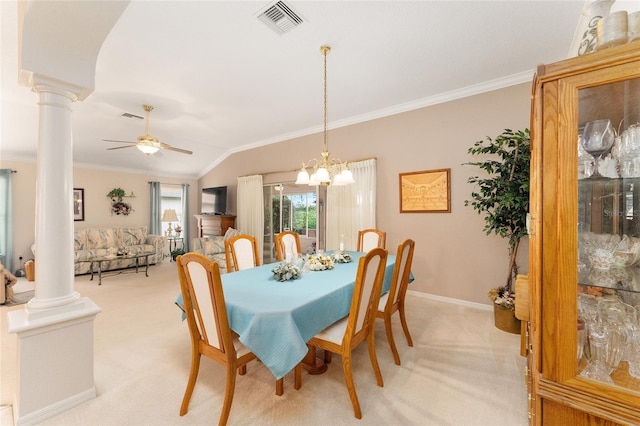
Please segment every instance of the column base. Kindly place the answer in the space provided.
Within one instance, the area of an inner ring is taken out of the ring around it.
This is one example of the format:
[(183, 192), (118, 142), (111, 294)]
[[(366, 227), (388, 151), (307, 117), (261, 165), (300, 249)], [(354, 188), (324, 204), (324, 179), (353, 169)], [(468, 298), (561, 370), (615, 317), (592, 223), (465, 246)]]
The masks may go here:
[(95, 397), (93, 348), (94, 342), (93, 332), (95, 316), (102, 310), (88, 298), (83, 297), (67, 305), (50, 309), (31, 311), (27, 308), (8, 312), (9, 333), (17, 333), (18, 339), (17, 392), (13, 409), (15, 425), (36, 424)]

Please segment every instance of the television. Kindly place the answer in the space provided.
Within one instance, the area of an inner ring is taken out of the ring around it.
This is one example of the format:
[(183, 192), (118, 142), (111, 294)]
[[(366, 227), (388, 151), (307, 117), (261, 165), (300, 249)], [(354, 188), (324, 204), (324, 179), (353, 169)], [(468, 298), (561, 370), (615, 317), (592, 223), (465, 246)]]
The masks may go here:
[(221, 187), (202, 188), (201, 209), (201, 214), (212, 214), (219, 215), (226, 214), (227, 202), (227, 186), (219, 186)]

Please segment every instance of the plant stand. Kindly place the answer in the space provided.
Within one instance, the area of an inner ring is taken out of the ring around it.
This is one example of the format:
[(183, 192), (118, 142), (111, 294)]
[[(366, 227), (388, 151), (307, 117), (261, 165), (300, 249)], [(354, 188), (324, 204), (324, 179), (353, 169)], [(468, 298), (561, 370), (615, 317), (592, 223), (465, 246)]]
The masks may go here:
[(515, 310), (502, 308), (500, 305), (494, 304), (494, 323), (497, 328), (503, 331), (514, 334), (520, 334), (521, 330), (521, 321), (515, 317)]

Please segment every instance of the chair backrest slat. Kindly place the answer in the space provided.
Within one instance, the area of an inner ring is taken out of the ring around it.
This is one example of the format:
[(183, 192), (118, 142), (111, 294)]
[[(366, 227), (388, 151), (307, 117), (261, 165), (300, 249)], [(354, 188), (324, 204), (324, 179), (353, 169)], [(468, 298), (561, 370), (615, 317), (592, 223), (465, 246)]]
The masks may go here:
[(231, 332), (229, 326), (220, 273), (218, 264), (197, 253), (190, 253), (180, 256), (176, 259), (187, 322), (192, 339), (196, 346), (201, 342), (215, 350), (219, 351), (221, 355), (230, 359), (236, 357), (235, 349), (232, 343)]
[(193, 310), (196, 317), (198, 329), (204, 341), (208, 344), (217, 348), (222, 349), (218, 331), (218, 323), (214, 307), (215, 306), (213, 290), (209, 283), (207, 272), (199, 263), (194, 262), (190, 262), (187, 266), (191, 280)]
[(252, 268), (260, 265), (260, 259), (258, 255), (257, 240), (252, 236), (243, 234), (231, 238), (225, 242), (225, 251), (227, 262), (227, 266), (228, 272), (237, 271)]
[(345, 339), (350, 339), (365, 329), (375, 318), (378, 303), (380, 296), (386, 263), (387, 251), (380, 248), (374, 248), (365, 255), (360, 258), (358, 268), (349, 317), (349, 322), (345, 335)]
[(288, 258), (293, 258), (300, 254), (300, 246), (299, 235), (292, 231), (283, 231), (275, 236), (277, 258), (279, 262)]
[(375, 229), (365, 229), (358, 232), (357, 251), (366, 252), (376, 247), (380, 248), (385, 249), (386, 241), (386, 232)]
[(405, 295), (409, 279), (415, 245), (415, 243), (412, 239), (407, 239), (398, 246), (396, 257), (396, 262), (393, 273), (391, 286), (389, 291), (389, 295), (387, 303), (389, 305), (398, 302)]

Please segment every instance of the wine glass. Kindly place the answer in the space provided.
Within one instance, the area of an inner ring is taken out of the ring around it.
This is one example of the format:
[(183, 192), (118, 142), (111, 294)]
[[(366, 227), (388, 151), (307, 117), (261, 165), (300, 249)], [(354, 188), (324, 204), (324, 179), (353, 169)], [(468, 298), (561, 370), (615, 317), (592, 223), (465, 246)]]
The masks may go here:
[(602, 177), (598, 170), (599, 161), (604, 153), (606, 153), (612, 147), (615, 136), (609, 119), (602, 119), (589, 122), (586, 123), (583, 133), (582, 143), (585, 150), (594, 157), (594, 168), (592, 177)]

